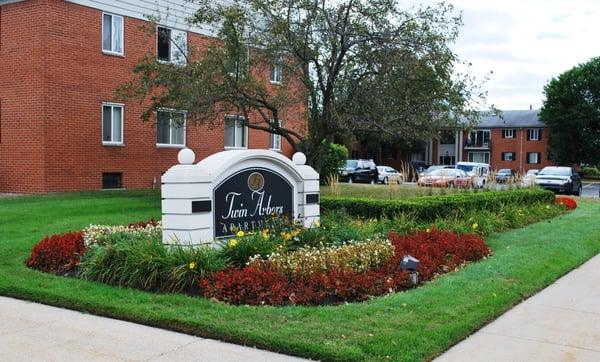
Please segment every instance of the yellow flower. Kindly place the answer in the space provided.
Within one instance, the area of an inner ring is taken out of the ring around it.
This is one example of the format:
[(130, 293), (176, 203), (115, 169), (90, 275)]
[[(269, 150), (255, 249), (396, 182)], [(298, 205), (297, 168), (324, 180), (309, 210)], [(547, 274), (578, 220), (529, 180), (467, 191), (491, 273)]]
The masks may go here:
[(426, 233), (430, 233), (430, 229), (428, 227), (426, 230)]
[(288, 241), (292, 239), (292, 234), (288, 232), (284, 232), (286, 233), (283, 233), (283, 237), (285, 241)]
[(244, 237), (245, 233), (243, 232), (245, 231), (239, 230), (236, 234), (238, 238), (240, 238)]
[(189, 269), (195, 269), (196, 267), (196, 263), (192, 261), (192, 262), (189, 263)]
[(477, 223), (473, 223), (472, 226), (473, 229), (477, 229), (478, 228), (478, 224)]
[(262, 229), (261, 234), (264, 239), (267, 239), (269, 236), (269, 230), (267, 229), (263, 230)]
[(230, 248), (234, 248), (238, 243), (237, 239), (232, 239), (228, 241), (228, 247)]
[(548, 205), (546, 205), (546, 209), (550, 209), (550, 206)]
[(315, 220), (313, 224), (313, 226), (318, 228), (319, 226), (320, 228), (320, 224), (319, 220)]

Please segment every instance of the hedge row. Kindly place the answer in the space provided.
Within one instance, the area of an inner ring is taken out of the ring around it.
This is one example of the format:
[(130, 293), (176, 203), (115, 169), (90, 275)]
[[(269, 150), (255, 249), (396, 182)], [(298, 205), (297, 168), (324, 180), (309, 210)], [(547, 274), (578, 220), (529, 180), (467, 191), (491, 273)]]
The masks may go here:
[(432, 221), (438, 218), (449, 216), (458, 212), (466, 212), (476, 210), (486, 210), (493, 211), (498, 210), (504, 205), (524, 205), (541, 202), (550, 204), (554, 203), (554, 194), (550, 191), (535, 189), (521, 189), (506, 191), (491, 191), (475, 193), (469, 192), (463, 192), (447, 195), (418, 197), (402, 200), (388, 200), (364, 198), (336, 197), (322, 197), (320, 205), (322, 211), (344, 210), (351, 215), (366, 218), (393, 217), (400, 214), (409, 214), (419, 220)]

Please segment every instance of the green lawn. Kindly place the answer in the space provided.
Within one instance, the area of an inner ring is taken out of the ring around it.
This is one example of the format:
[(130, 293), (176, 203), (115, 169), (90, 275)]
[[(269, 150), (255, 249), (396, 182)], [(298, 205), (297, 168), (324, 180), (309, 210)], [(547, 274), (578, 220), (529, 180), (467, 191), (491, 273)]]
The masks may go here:
[(261, 307), (233, 306), (181, 295), (160, 295), (75, 279), (51, 276), (25, 268), (24, 262), (33, 244), (47, 234), (80, 229), (91, 223), (125, 223), (160, 216), (160, 198), (157, 192), (135, 192), (89, 193), (0, 199), (0, 294), (168, 328), (206, 337), (210, 337), (316, 359), (331, 360), (378, 360), (387, 359), (412, 361), (431, 359), (496, 317), (518, 302), (551, 283), (562, 275), (600, 252), (600, 203), (581, 201), (578, 210), (552, 220), (491, 237), (487, 241), (495, 253), (492, 257), (407, 292), (376, 298), (366, 303), (319, 307)]

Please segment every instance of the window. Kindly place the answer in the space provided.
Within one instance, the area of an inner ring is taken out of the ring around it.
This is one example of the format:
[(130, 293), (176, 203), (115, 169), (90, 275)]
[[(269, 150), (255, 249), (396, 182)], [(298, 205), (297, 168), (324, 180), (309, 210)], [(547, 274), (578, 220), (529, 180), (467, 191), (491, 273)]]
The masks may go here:
[(514, 152), (502, 152), (501, 160), (504, 161), (515, 161), (516, 157), (516, 153)]
[(541, 153), (537, 152), (529, 152), (531, 153), (527, 153), (527, 163), (532, 164), (539, 164), (541, 161)]
[(480, 130), (476, 131), (471, 131), (467, 140), (467, 147), (481, 147), (486, 148), (490, 146), (490, 130)]
[(503, 132), (503, 138), (514, 138), (515, 136), (515, 130), (513, 129), (504, 129)]
[(247, 76), (250, 67), (249, 63), (250, 59), (250, 51), (248, 47), (244, 47), (241, 49), (232, 49), (228, 50), (227, 58), (225, 60), (225, 66), (230, 76), (237, 78), (241, 78)]
[[(280, 151), (281, 149), (281, 141), (282, 137), (280, 134), (270, 133), (269, 144), (269, 149), (274, 150)], [(277, 123), (280, 128), (282, 124), (281, 120), (280, 119)], [(276, 121), (272, 121), (273, 124)]]
[(124, 29), (124, 24), (123, 17), (121, 16), (103, 13), (102, 34), (102, 48), (103, 52), (112, 54), (123, 55)]
[(107, 103), (102, 104), (102, 143), (105, 145), (123, 145), (123, 105)]
[(157, 29), (157, 59), (160, 61), (181, 65), (185, 65), (187, 61), (187, 32), (159, 26)]
[(110, 173), (103, 173), (102, 176), (102, 189), (119, 189), (123, 187), (122, 184), (122, 173), (116, 173), (112, 172)]
[(157, 113), (157, 146), (167, 146), (181, 147), (185, 146), (185, 113), (180, 111), (166, 110), (159, 110)]
[(443, 165), (454, 165), (455, 163), (455, 156), (440, 156), (440, 164)]
[(235, 116), (225, 116), (225, 148), (247, 148), (247, 130), (246, 121), (243, 117)]
[(490, 159), (490, 153), (488, 152), (469, 152), (468, 155), (468, 162), (487, 163), (489, 163)]
[(272, 83), (281, 84), (283, 81), (283, 70), (282, 57), (279, 56), (274, 59), (271, 63), (270, 68), (270, 80)]
[(539, 129), (529, 129), (528, 132), (528, 140), (533, 141), (539, 141), (541, 138), (541, 130)]
[(440, 134), (440, 144), (455, 144), (455, 133), (452, 131), (442, 131)]

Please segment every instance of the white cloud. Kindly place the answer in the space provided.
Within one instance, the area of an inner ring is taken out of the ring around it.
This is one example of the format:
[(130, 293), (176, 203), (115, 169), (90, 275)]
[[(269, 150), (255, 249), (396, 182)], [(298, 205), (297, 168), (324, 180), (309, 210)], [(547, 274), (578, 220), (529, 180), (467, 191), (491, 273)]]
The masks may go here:
[[(540, 108), (543, 100), (543, 88), (550, 79), (578, 64), (600, 55), (600, 42), (596, 39), (600, 31), (600, 0), (504, 0), (500, 1), (455, 0), (451, 2), (458, 11), (462, 11), (464, 25), (461, 29), (459, 37), (453, 48), (463, 60), (472, 63), (471, 72), (482, 78), (491, 71), (493, 72), (485, 87), (488, 92), (488, 101), (501, 109), (527, 109), (531, 104), (535, 108)], [(431, 5), (435, 1), (425, 0), (424, 5)]]

